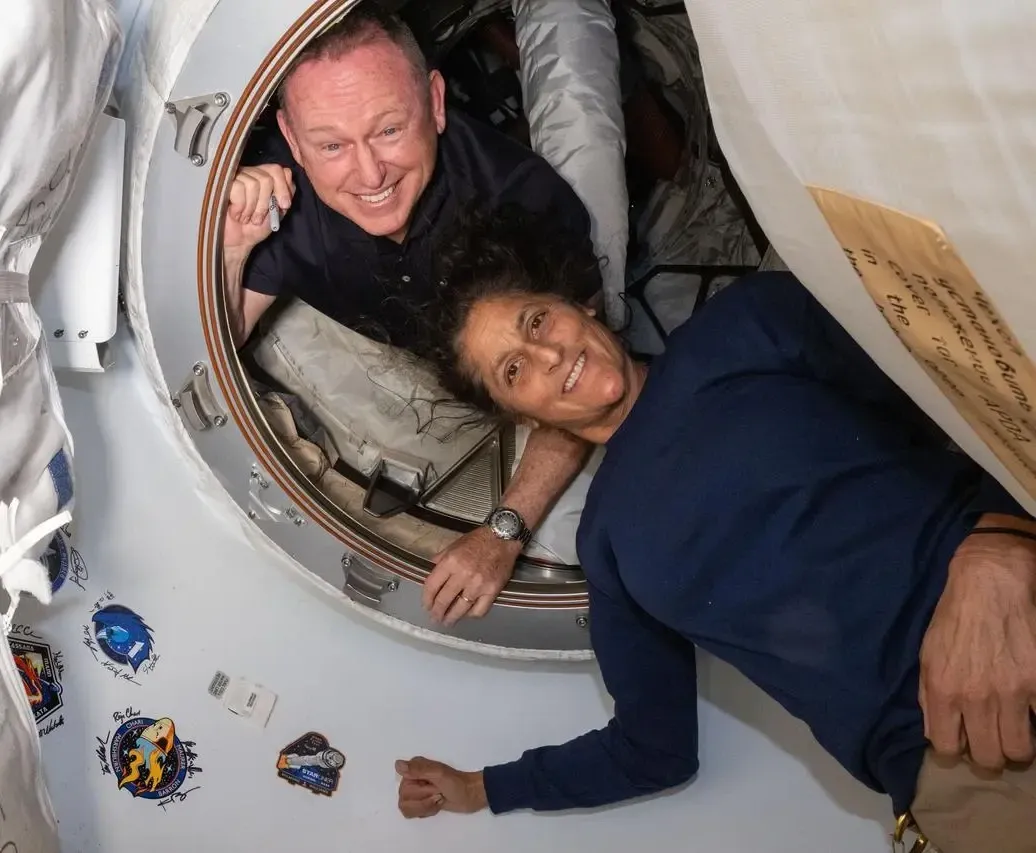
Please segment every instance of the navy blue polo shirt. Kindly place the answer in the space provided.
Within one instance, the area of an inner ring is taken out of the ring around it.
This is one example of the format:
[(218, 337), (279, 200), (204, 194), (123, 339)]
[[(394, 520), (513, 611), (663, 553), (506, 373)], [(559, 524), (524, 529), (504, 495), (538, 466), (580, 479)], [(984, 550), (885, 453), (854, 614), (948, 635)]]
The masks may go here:
[[(385, 237), (374, 237), (321, 201), (278, 130), (269, 131), (253, 149), (248, 164), (275, 163), (292, 167), (296, 189), (292, 207), (278, 230), (253, 250), (244, 275), (245, 288), (270, 295), (292, 294), (337, 321), (376, 340), (410, 349), (420, 343), (420, 325), (415, 312), (433, 300), (435, 248), (464, 206), (473, 203), (492, 207), (513, 203), (530, 212), (548, 217), (558, 228), (571, 232), (574, 240), (590, 241), (590, 220), (585, 208), (569, 184), (541, 157), (501, 133), (455, 111), (449, 111), (445, 132), (439, 137), (437, 161), (432, 180), (418, 201), (410, 228), (401, 245)], [(588, 301), (595, 293), (576, 294)]]

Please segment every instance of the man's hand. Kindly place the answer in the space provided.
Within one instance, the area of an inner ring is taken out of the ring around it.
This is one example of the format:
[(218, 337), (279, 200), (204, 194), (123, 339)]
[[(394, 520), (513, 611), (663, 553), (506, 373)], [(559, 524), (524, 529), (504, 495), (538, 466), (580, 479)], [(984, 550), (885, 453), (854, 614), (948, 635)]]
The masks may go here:
[(242, 168), (237, 174), (231, 188), (224, 228), (224, 251), (246, 253), (268, 237), (271, 232), (269, 213), (271, 198), (276, 197), (278, 207), (283, 214), (291, 207), (295, 189), (291, 169), (275, 164), (265, 164), (257, 166)]
[[(1031, 713), (1036, 706), (1036, 542), (1011, 535), (983, 534), (968, 537), (959, 547), (950, 565), (948, 580), (922, 644), (920, 698), (925, 720), (925, 733), (937, 753), (957, 756), (967, 749), (976, 765), (997, 770), (1007, 761), (1026, 763), (1032, 760), (1036, 749)], [(979, 526), (1006, 526), (985, 517)], [(1013, 518), (1013, 527), (1025, 523)]]
[(423, 604), (434, 619), (451, 626), (464, 616), (482, 617), (487, 614), (497, 596), (509, 580), (522, 547), (521, 542), (500, 540), (487, 527), (480, 527), (461, 537), (433, 558), (436, 567), (424, 583)]
[[(451, 626), (466, 615), (481, 617), (488, 613), (496, 597), (509, 580), (522, 547), (519, 542), (498, 539), (488, 528), (483, 526), (463, 536), (433, 558), (436, 567), (425, 582), (422, 602), (434, 619)], [(585, 442), (562, 430), (536, 428), (530, 434), (517, 469), (501, 500), (502, 504), (517, 511), (531, 529), (535, 529), (560, 494), (566, 489), (585, 462), (589, 448)]]
[(398, 806), (405, 818), (420, 818), (433, 816), (442, 811), (461, 813), (474, 813), (487, 807), (487, 800), (481, 772), (461, 772), (444, 764), (416, 756), (408, 761), (397, 761), (395, 765), (396, 772), (401, 775)]

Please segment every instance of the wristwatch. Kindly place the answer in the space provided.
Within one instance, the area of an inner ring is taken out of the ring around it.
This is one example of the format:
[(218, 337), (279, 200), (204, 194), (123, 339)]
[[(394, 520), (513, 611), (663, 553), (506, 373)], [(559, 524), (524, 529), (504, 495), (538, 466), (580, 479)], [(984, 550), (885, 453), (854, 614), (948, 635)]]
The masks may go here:
[(497, 538), (508, 541), (520, 541), (523, 545), (527, 545), (533, 533), (525, 524), (520, 514), (511, 508), (500, 506), (491, 511), (486, 518), (484, 523)]

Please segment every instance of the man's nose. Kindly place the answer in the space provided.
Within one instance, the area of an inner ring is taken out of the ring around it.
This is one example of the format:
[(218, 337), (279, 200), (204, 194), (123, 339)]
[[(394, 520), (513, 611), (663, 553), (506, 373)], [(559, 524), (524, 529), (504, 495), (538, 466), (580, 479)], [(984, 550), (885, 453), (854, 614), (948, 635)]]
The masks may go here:
[(381, 189), (386, 175), (385, 169), (371, 146), (367, 145), (359, 145), (356, 149), (356, 167), (361, 181), (364, 187), (373, 190)]

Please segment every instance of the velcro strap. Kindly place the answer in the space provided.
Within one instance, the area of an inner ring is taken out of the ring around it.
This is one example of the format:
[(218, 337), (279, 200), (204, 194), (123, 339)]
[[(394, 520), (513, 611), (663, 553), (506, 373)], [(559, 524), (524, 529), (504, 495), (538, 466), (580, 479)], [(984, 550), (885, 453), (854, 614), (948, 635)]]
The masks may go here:
[(26, 303), (30, 302), (29, 279), (27, 274), (7, 271), (0, 271), (0, 303)]

